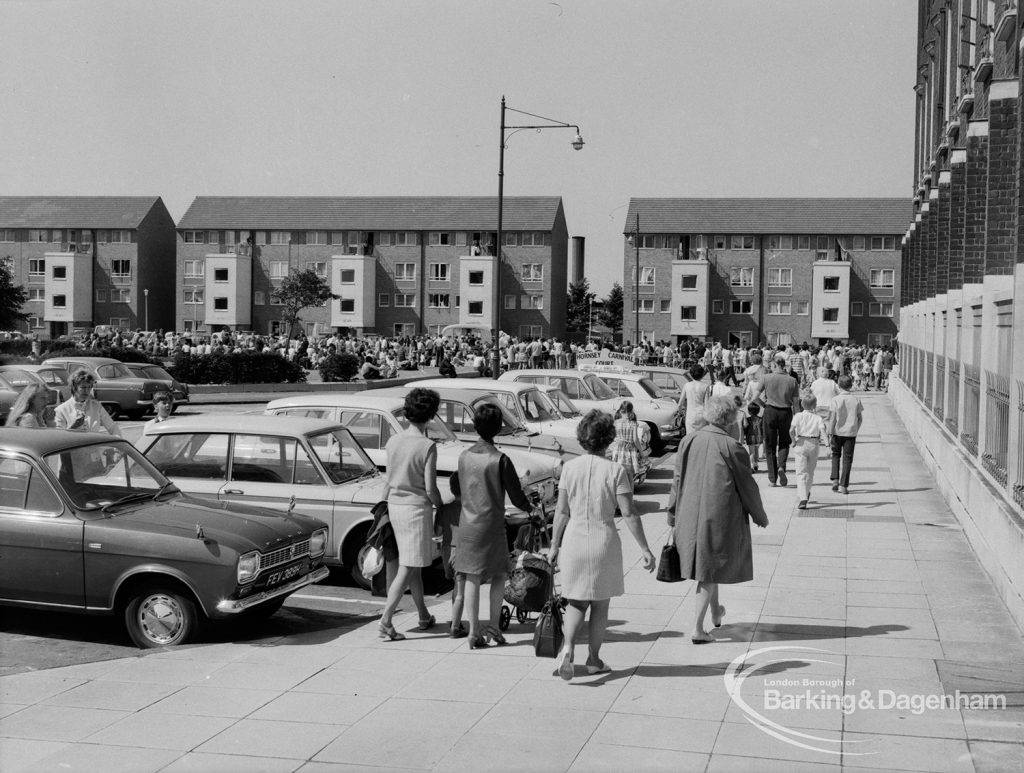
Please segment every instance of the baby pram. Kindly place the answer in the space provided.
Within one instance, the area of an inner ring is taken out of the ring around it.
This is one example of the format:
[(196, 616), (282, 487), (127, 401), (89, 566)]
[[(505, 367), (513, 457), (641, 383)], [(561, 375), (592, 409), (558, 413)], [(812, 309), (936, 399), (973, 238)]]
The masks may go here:
[(531, 613), (539, 613), (550, 598), (553, 582), (553, 569), (547, 557), (542, 551), (550, 547), (550, 526), (542, 510), (540, 515), (531, 517), (520, 529), (509, 557), (509, 566), (504, 589), (504, 600), (499, 619), (499, 626), (502, 631), (508, 630), (514, 608), (518, 623), (526, 623), (530, 618)]

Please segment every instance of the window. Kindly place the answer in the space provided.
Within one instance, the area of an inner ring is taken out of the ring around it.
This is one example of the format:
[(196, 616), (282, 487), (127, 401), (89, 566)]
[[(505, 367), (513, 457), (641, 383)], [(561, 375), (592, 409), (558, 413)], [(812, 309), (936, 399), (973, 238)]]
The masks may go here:
[(355, 269), (343, 269), (345, 268), (339, 270), (339, 284), (355, 284)]
[(663, 298), (660, 302), (660, 313), (670, 313), (670, 307), (671, 301)]
[(732, 300), (730, 303), (730, 314), (752, 314), (752, 301), (746, 300)]
[(395, 337), (410, 337), (415, 335), (416, 331), (416, 326), (412, 323), (396, 323), (393, 327)]
[(850, 315), (857, 317), (863, 316), (863, 302), (852, 302), (850, 306)]
[(67, 277), (67, 266), (52, 266), (52, 278), (55, 280), (65, 280)]
[(106, 230), (99, 230), (97, 233), (97, 241), (102, 244), (108, 243), (109, 239), (109, 232)]
[[(656, 273), (656, 269), (653, 267), (646, 267), (640, 266), (640, 278), (639, 283), (641, 287), (652, 287), (655, 285)], [(634, 268), (632, 272), (632, 281), (636, 283), (636, 269)]]
[(305, 267), (307, 271), (312, 270), (317, 276), (325, 278), (327, 275), (326, 262), (318, 261), (312, 261), (310, 262), (306, 262)]
[(49, 238), (48, 230), (34, 230), (29, 230), (28, 242), (32, 242), (43, 243), (48, 242)]
[(728, 242), (727, 237), (723, 235), (715, 235), (713, 238), (714, 249), (726, 249)]
[(306, 245), (327, 245), (327, 231), (306, 231)]
[(397, 263), (395, 266), (395, 281), (416, 281), (416, 263)]
[(831, 256), (832, 241), (831, 237), (825, 236), (818, 236), (816, 239), (816, 249), (815, 260), (820, 261), (825, 261), (830, 260)]
[(279, 306), (284, 304), (283, 303), (280, 298), (276, 295), (274, 291), (271, 291), (269, 298), (269, 305)]
[[(45, 300), (44, 295), (44, 287), (31, 287), (27, 289), (28, 295), (28, 300), (33, 301), (38, 301)], [(105, 301), (105, 293), (101, 290), (97, 290), (97, 301), (101, 302)]]
[(271, 279), (282, 279), (286, 277), (288, 273), (288, 263), (285, 261), (271, 261), (269, 265)]
[(428, 308), (443, 308), (445, 309), (450, 308), (450, 294), (433, 293), (428, 295)]
[(16, 234), (15, 230), (11, 229), (0, 229), (0, 242), (7, 243), (12, 243), (16, 241)]
[(131, 261), (123, 259), (116, 259), (111, 261), (111, 274), (113, 278), (120, 279), (131, 277)]
[(809, 301), (798, 301), (796, 304), (796, 313), (799, 315), (809, 315)]
[(712, 314), (724, 314), (724, 300), (720, 299), (712, 300)]
[(876, 317), (893, 317), (894, 305), (893, 303), (869, 303), (869, 316)]
[(810, 250), (810, 236), (797, 236), (797, 249), (802, 250)]
[(869, 333), (867, 337), (867, 343), (869, 347), (879, 347), (891, 345), (892, 338), (891, 334), (879, 333)]
[(254, 305), (259, 305), (261, 306), (266, 304), (266, 299), (264, 291), (254, 291), (253, 297), (253, 301)]
[(390, 295), (385, 293), (379, 293), (378, 296), (378, 307), (390, 307)]
[(131, 243), (131, 232), (127, 230), (111, 230), (109, 236), (110, 243)]
[(865, 250), (866, 240), (864, 236), (853, 236), (853, 249), (858, 250)]
[(697, 312), (696, 306), (680, 306), (680, 320), (696, 320), (697, 316), (696, 312)]
[(201, 260), (184, 260), (184, 276), (188, 278), (200, 278), (204, 276), (205, 262)]
[(518, 235), (514, 232), (505, 232), (504, 236), (505, 240), (505, 246), (516, 246), (518, 243)]
[(751, 267), (732, 267), (730, 270), (730, 285), (736, 287), (736, 286), (745, 287), (752, 287), (753, 283), (753, 275), (754, 269)]
[(681, 290), (697, 290), (697, 275), (687, 275), (682, 275), (681, 280)]
[(110, 317), (109, 320), (109, 325), (114, 328), (121, 329), (128, 328), (129, 324), (129, 319), (126, 317)]
[(416, 295), (411, 293), (409, 294), (395, 294), (394, 299), (394, 307), (414, 308), (416, 304), (415, 303)]
[(484, 271), (468, 271), (468, 283), (472, 286), (482, 286), (484, 283)]
[(428, 263), (429, 279), (431, 281), (449, 281), (449, 264), (445, 263)]
[(769, 287), (779, 287), (792, 288), (792, 268), (768, 268), (768, 283)]
[[(654, 313), (654, 299), (646, 298), (640, 299), (639, 311), (642, 313)], [(632, 304), (632, 310), (635, 314), (637, 310), (637, 303), (635, 299)]]
[(521, 235), (521, 246), (539, 246), (550, 245), (550, 234), (545, 232), (523, 232)]
[(871, 236), (870, 250), (891, 250), (895, 249), (895, 237), (889, 236)]
[(433, 246), (447, 246), (453, 244), (452, 234), (448, 232), (429, 232), (428, 237), (428, 245)]
[(219, 311), (228, 311), (228, 297), (214, 297), (214, 310)]
[(30, 329), (40, 329), (44, 327), (44, 321), (42, 317), (38, 316), (29, 316), (27, 321)]
[(416, 232), (396, 232), (394, 235), (394, 246), (415, 246), (419, 244), (418, 235)]
[(544, 308), (543, 299), (543, 295), (523, 295), (521, 298), (521, 302), (520, 309), (534, 309), (539, 310)]
[(126, 288), (112, 288), (110, 291), (110, 303), (130, 303), (130, 291)]
[(894, 286), (894, 269), (871, 269), (869, 274), (870, 286), (873, 288), (885, 288), (891, 290)]
[(787, 301), (768, 301), (768, 309), (767, 311), (768, 315), (791, 315), (791, 302)]
[(43, 276), (45, 273), (45, 259), (29, 259), (29, 276)]
[(823, 290), (826, 292), (838, 292), (840, 288), (840, 277), (836, 276), (827, 276), (823, 278)]
[(474, 316), (482, 316), (483, 312), (483, 301), (470, 301), (468, 305), (468, 311), (469, 315)]
[(52, 304), (54, 308), (66, 308), (66, 295), (54, 295), (52, 298)]
[(185, 288), (184, 291), (183, 303), (193, 305), (204, 304), (204, 289), (200, 288)]
[(229, 282), (229, 269), (225, 268), (214, 268), (214, 282)]
[(839, 309), (836, 307), (826, 307), (822, 309), (822, 322), (838, 322), (839, 316)]
[(534, 264), (524, 264), (522, 267), (522, 281), (527, 282), (539, 282), (543, 281), (543, 264), (536, 263)]
[(793, 249), (793, 237), (788, 235), (775, 235), (769, 237), (768, 248), (774, 250), (789, 250)]
[[(206, 240), (206, 231), (184, 230), (184, 243), (189, 244), (203, 244)], [(101, 232), (101, 237), (100, 242), (105, 241), (102, 237), (103, 232)]]
[(754, 249), (755, 238), (751, 235), (732, 235), (730, 241), (731, 249), (738, 250), (750, 250)]
[(287, 231), (270, 231), (270, 239), (269, 243), (272, 245), (287, 245), (291, 243), (291, 234)]
[(355, 300), (350, 298), (341, 298), (339, 302), (340, 304), (340, 313), (355, 313)]

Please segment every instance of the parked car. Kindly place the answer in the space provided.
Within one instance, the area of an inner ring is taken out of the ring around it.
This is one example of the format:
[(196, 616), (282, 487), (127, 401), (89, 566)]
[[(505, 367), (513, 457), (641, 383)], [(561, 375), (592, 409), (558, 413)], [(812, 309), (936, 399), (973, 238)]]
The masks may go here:
[(560, 387), (547, 385), (541, 387), (547, 394), (549, 398), (555, 406), (561, 416), (566, 419), (579, 420), (585, 413), (562, 391)]
[[(483, 403), (495, 404), (502, 413), (503, 426), (494, 440), (495, 444), (503, 450), (510, 448), (548, 455), (566, 461), (585, 452), (578, 441), (541, 434), (528, 428), (519, 420), (518, 415), (509, 410), (499, 398), (489, 393), (457, 388), (461, 381), (453, 381), (454, 387), (440, 387), (436, 389), (440, 396), (438, 419), (445, 423), (460, 441), (472, 443), (479, 440), (472, 421), (476, 408)], [(376, 391), (373, 394), (392, 393), (404, 396), (410, 387), (398, 387)]]
[(553, 370), (543, 369), (519, 369), (505, 372), (498, 380), (556, 386), (584, 413), (597, 409), (613, 414), (621, 401), (596, 374), (587, 371), (564, 369)]
[(78, 369), (84, 369), (93, 374), (96, 379), (94, 396), (114, 419), (122, 413), (132, 419), (139, 419), (152, 409), (152, 398), (154, 393), (165, 388), (162, 382), (148, 378), (138, 378), (120, 361), (113, 358), (76, 356), (50, 358), (45, 361), (46, 365), (64, 367), (70, 378)]
[(638, 420), (646, 423), (651, 431), (651, 446), (655, 453), (661, 453), (666, 442), (679, 440), (683, 431), (682, 423), (678, 415), (678, 401), (668, 396), (646, 375), (634, 373), (624, 369), (610, 368), (594, 370), (593, 374), (599, 377), (616, 395), (618, 405), (624, 399), (631, 401)]
[[(388, 389), (389, 394), (382, 394), (383, 390), (355, 393), (314, 393), (277, 399), (268, 403), (266, 413), (272, 415), (318, 417), (338, 422), (351, 431), (367, 454), (380, 469), (386, 469), (386, 442), (409, 425), (404, 415), (404, 393)], [(561, 461), (542, 454), (506, 449), (506, 453), (516, 466), (524, 492), (543, 506), (547, 513), (552, 513), (557, 500), (557, 483), (561, 470)], [(437, 470), (440, 476), (448, 478), (458, 470), (458, 458), (469, 445), (460, 441), (444, 423), (435, 417), (428, 425), (428, 435), (437, 444)], [(525, 522), (527, 517), (506, 499), (506, 519)], [(445, 497), (450, 493), (450, 486), (442, 486), (441, 491)]]
[(56, 392), (58, 404), (71, 398), (72, 394), (67, 371), (59, 366), (52, 366), (44, 364), (19, 364), (15, 366), (2, 366), (6, 367), (14, 367), (35, 374), (52, 390)]
[[(46, 388), (45, 382), (33, 373), (18, 366), (0, 366), (0, 427), (6, 419), (14, 403), (24, 388), (33, 382)], [(48, 399), (48, 405), (56, 405), (58, 397), (56, 392), (47, 387)]]
[(125, 366), (135, 377), (159, 381), (163, 384), (166, 391), (170, 392), (173, 398), (172, 413), (181, 405), (190, 403), (189, 386), (173, 378), (163, 367), (150, 363), (131, 363), (125, 362)]
[(647, 376), (664, 393), (678, 402), (681, 398), (682, 390), (686, 383), (692, 380), (686, 370), (664, 366), (655, 366), (639, 365), (632, 368), (631, 372)]
[(330, 529), (324, 561), (327, 565), (344, 567), (358, 581), (365, 585), (357, 561), (373, 519), (371, 508), (384, 498), (384, 478), (350, 432), (334, 421), (243, 414), (223, 415), (210, 414), (194, 417), (183, 416), (148, 427), (137, 445), (157, 468), (186, 493), (212, 500), (301, 513), (321, 519)]
[(423, 387), (438, 390), (455, 386), (464, 389), (493, 395), (526, 427), (538, 433), (555, 437), (562, 441), (575, 441), (578, 420), (564, 419), (543, 390), (537, 384), (485, 379), (463, 379), (456, 381), (438, 378), (410, 382), (409, 387)]
[(118, 614), (135, 644), (143, 648), (183, 644), (195, 635), (204, 618), (256, 617), (274, 613), (290, 593), (326, 577), (328, 570), (323, 564), (328, 532), (324, 523), (307, 516), (223, 503), (212, 505), (183, 494), (127, 441), (107, 435), (58, 430), (7, 428), (0, 435), (0, 604), (72, 612)]

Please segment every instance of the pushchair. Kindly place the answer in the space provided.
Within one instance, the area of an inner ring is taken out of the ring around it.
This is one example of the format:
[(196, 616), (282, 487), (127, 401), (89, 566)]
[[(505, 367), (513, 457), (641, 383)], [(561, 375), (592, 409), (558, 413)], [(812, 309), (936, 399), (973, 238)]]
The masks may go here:
[(542, 551), (551, 546), (551, 526), (542, 510), (540, 515), (533, 516), (520, 528), (509, 557), (509, 566), (504, 589), (504, 600), (499, 619), (500, 631), (506, 631), (510, 625), (513, 609), (518, 623), (529, 622), (531, 613), (539, 613), (550, 598), (554, 579), (551, 563)]

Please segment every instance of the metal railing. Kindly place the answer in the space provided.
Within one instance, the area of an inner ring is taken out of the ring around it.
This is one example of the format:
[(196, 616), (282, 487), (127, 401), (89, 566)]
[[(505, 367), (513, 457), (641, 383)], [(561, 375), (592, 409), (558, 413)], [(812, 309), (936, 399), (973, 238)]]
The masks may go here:
[(977, 456), (978, 450), (978, 433), (980, 402), (981, 371), (978, 366), (964, 364), (964, 403), (963, 430), (960, 435), (960, 443), (970, 455)]
[(947, 405), (945, 419), (945, 426), (956, 436), (958, 432), (961, 363), (951, 358), (948, 361), (948, 374)]
[(930, 351), (925, 353), (924, 360), (924, 372), (923, 376), (924, 388), (924, 393), (923, 400), (927, 408), (931, 408), (933, 404), (934, 366), (934, 354)]
[(1014, 501), (1020, 508), (1024, 509), (1024, 382), (1016, 381), (1018, 400), (1017, 415), (1018, 435), (1017, 462), (1016, 479), (1012, 488), (1012, 497)]
[(932, 408), (934, 414), (939, 421), (942, 421), (945, 413), (945, 391), (946, 369), (946, 358), (942, 355), (937, 355), (935, 359), (935, 371), (934, 398)]
[(1007, 481), (1007, 466), (1010, 407), (1009, 397), (1010, 381), (1008, 377), (985, 370), (986, 412), (986, 428), (981, 459), (984, 467), (995, 479), (1005, 486)]

